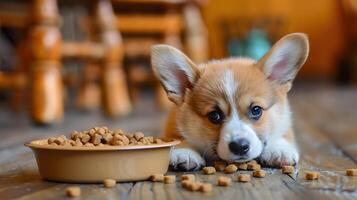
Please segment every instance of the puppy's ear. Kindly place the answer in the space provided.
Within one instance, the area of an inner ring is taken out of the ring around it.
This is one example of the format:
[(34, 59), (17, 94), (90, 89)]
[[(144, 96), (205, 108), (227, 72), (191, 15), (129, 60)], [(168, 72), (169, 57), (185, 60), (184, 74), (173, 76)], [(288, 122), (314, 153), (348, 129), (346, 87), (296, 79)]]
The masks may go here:
[(294, 33), (287, 35), (278, 41), (272, 48), (258, 63), (258, 65), (267, 77), (268, 79), (281, 85), (288, 85), (288, 90), (298, 71), (302, 66), (305, 62), (308, 56), (309, 50), (309, 44), (308, 39), (306, 35), (302, 33)]
[(186, 56), (182, 52), (175, 48), (171, 46), (167, 45), (153, 45), (151, 52), (151, 60), (152, 68), (155, 74), (159, 79), (165, 90), (170, 100), (179, 105), (183, 102), (186, 90), (191, 89), (199, 77), (199, 71), (194, 63)]

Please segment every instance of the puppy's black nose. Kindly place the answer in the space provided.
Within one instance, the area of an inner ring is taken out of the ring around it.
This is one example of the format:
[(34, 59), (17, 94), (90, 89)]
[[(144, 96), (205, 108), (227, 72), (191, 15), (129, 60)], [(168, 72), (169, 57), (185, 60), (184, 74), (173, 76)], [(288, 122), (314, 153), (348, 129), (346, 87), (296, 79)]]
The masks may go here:
[(240, 140), (233, 141), (229, 143), (229, 148), (231, 152), (237, 155), (239, 155), (241, 156), (246, 154), (249, 150), (249, 141), (246, 139), (238, 139)]

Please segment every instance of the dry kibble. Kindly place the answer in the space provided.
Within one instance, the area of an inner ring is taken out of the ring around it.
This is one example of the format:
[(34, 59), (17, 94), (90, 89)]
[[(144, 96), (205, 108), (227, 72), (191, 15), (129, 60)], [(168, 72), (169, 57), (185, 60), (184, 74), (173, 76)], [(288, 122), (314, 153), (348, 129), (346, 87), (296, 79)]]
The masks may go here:
[(188, 182), (188, 183), (186, 187), (188, 190), (192, 191), (196, 191), (200, 190), (202, 183), (200, 182), (195, 182), (192, 181)]
[(59, 137), (55, 139), (54, 142), (55, 143), (58, 145), (62, 145), (65, 141), (66, 140), (62, 137)]
[(292, 166), (283, 166), (282, 169), (282, 173), (286, 174), (290, 174), (294, 173), (294, 167)]
[(246, 164), (248, 163), (239, 163), (237, 167), (238, 167), (239, 170), (247, 170), (248, 165)]
[(55, 143), (53, 142), (57, 139), (54, 137), (50, 137), (52, 138), (48, 138), (47, 143), (48, 141), (48, 145), (49, 144)]
[(81, 191), (80, 187), (74, 186), (70, 186), (72, 187), (67, 187), (66, 190), (66, 195), (69, 197), (79, 197), (81, 195)]
[(181, 176), (181, 181), (185, 180), (194, 181), (195, 181), (195, 176), (192, 174), (185, 174)]
[(108, 129), (109, 128), (105, 127), (94, 127), (87, 131), (80, 132), (75, 130), (70, 133), (70, 139), (67, 139), (66, 136), (62, 135), (58, 137), (54, 137), (48, 138), (46, 144), (54, 146), (64, 146), (68, 147), (72, 146), (77, 147), (83, 146), (85, 147), (102, 146), (111, 145), (115, 146), (134, 145), (140, 145), (161, 144), (167, 142), (161, 139), (150, 136), (146, 137), (142, 132), (137, 132), (133, 134), (127, 134), (120, 130), (112, 131)]
[(308, 172), (305, 172), (305, 176), (306, 180), (314, 180), (319, 178), (320, 176), (319, 172), (310, 171), (306, 171)]
[(114, 187), (116, 184), (116, 180), (112, 179), (106, 179), (103, 181), (104, 187), (109, 188)]
[(221, 175), (218, 179), (218, 185), (221, 186), (230, 186), (232, 181), (231, 182), (231, 178), (222, 176)]
[(113, 137), (112, 134), (108, 133), (104, 135), (103, 134), (102, 141), (107, 144), (111, 142), (110, 141), (112, 140)]
[(212, 185), (213, 184), (207, 183), (203, 183), (200, 188), (200, 191), (203, 192), (208, 193), (206, 192), (211, 192), (213, 188)]
[(182, 182), (181, 180), (181, 185), (183, 188), (187, 188), (190, 183), (191, 185), (192, 181), (188, 180), (183, 180)]
[(161, 139), (157, 138), (155, 140), (154, 138), (154, 143), (157, 144), (162, 144), (163, 142)]
[(162, 174), (154, 174), (150, 177), (151, 181), (156, 182), (163, 182), (164, 180), (164, 175)]
[(346, 175), (349, 176), (357, 176), (357, 168), (352, 168), (350, 169), (346, 169)]
[(229, 174), (236, 172), (238, 169), (236, 165), (232, 164), (228, 165), (224, 170), (224, 173)]
[(83, 144), (79, 138), (77, 138), (75, 142), (74, 146), (83, 146)]
[(90, 141), (91, 138), (90, 135), (85, 134), (85, 135), (82, 136), (81, 141), (82, 143), (86, 143)]
[(134, 138), (137, 140), (139, 140), (144, 137), (144, 134), (141, 132), (138, 132), (134, 133)]
[(102, 139), (102, 135), (96, 134), (92, 137), (92, 138), (91, 142), (95, 145), (96, 145), (100, 144)]
[(248, 174), (242, 174), (238, 175), (237, 181), (238, 180), (240, 182), (249, 182), (251, 180), (251, 176)]
[(224, 171), (225, 167), (226, 167), (226, 163), (221, 161), (216, 161), (218, 162), (215, 162), (214, 166), (217, 172), (218, 171)]
[(90, 143), (87, 143), (83, 146), (88, 147), (94, 147), (94, 144)]
[(168, 175), (164, 176), (164, 183), (167, 184), (171, 184), (176, 182), (176, 177), (173, 175)]
[(204, 167), (203, 169), (203, 173), (207, 175), (214, 174), (216, 173), (216, 169), (214, 167), (210, 166), (208, 167)]
[(250, 170), (260, 170), (261, 168), (262, 167), (258, 164), (254, 163), (248, 163), (247, 165), (247, 169)]
[(266, 173), (264, 170), (259, 170), (261, 169), (254, 171), (253, 172), (253, 176), (259, 178), (261, 178), (265, 177)]

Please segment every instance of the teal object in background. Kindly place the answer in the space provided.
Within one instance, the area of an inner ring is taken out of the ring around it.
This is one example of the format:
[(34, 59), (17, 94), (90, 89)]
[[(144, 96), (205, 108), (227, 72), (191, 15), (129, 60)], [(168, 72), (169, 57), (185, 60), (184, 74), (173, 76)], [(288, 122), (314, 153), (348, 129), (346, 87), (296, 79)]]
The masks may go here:
[(252, 29), (249, 34), (246, 40), (245, 56), (257, 60), (263, 57), (268, 51), (271, 47), (271, 45), (268, 39), (267, 35), (265, 31), (261, 29)]
[(229, 40), (228, 47), (228, 51), (229, 55), (234, 57), (239, 56), (245, 55), (244, 54), (245, 48), (244, 41), (242, 41), (237, 38), (232, 38)]
[(248, 34), (246, 38), (241, 39), (234, 37), (230, 38), (227, 45), (228, 54), (231, 56), (235, 57), (237, 56), (248, 57), (253, 59), (258, 60), (264, 56), (271, 47), (271, 44), (267, 36), (266, 32), (262, 29), (261, 29), (256, 28), (251, 30)]

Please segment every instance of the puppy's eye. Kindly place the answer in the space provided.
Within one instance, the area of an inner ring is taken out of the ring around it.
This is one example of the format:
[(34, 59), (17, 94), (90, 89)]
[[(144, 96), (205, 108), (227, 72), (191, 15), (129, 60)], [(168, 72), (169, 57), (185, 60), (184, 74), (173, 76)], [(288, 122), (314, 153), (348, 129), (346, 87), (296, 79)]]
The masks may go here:
[(260, 106), (251, 106), (249, 109), (249, 110), (248, 114), (251, 119), (257, 120), (262, 116), (263, 110)]
[(223, 113), (219, 110), (216, 110), (209, 112), (207, 116), (211, 123), (215, 124), (219, 124), (223, 121), (224, 117)]

